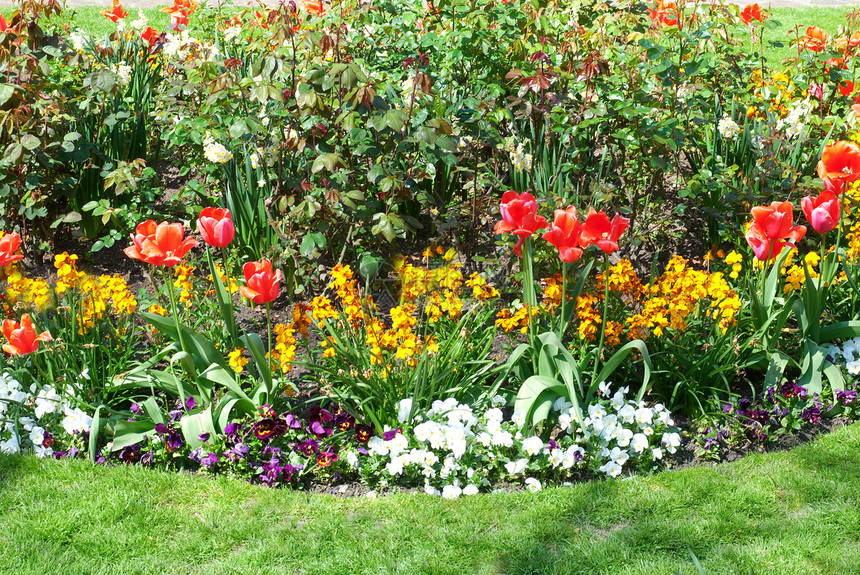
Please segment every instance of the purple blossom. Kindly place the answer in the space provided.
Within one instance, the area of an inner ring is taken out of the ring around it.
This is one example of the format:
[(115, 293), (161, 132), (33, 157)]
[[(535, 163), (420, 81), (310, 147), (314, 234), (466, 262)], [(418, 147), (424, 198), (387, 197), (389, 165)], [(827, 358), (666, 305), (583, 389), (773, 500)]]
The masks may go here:
[(340, 432), (345, 432), (351, 430), (355, 424), (355, 420), (350, 414), (346, 413), (340, 413), (335, 416), (334, 420), (334, 424)]
[(194, 398), (191, 396), (189, 396), (186, 401), (185, 405), (186, 405), (187, 410), (191, 410), (194, 409), (196, 403)]
[(820, 403), (816, 403), (816, 404), (802, 411), (801, 416), (804, 421), (811, 424), (816, 424), (820, 422), (821, 414), (821, 407)]
[(128, 464), (134, 463), (140, 459), (140, 453), (141, 449), (139, 444), (134, 444), (125, 447), (121, 450), (119, 455), (119, 459), (125, 463)]
[(770, 422), (771, 418), (770, 413), (764, 410), (760, 409), (750, 410), (747, 416), (752, 420), (764, 425)]
[[(273, 438), (279, 437), (285, 434), (288, 429), (283, 420), (276, 417), (266, 417), (254, 423), (253, 430), (255, 436), (262, 441), (267, 441)], [(274, 413), (272, 410), (270, 413)]]
[(808, 395), (806, 389), (792, 381), (788, 381), (783, 384), (781, 388), (781, 392), (783, 396), (790, 399), (793, 398), (804, 399)]
[(155, 425), (155, 432), (160, 435), (163, 435), (168, 433), (168, 428), (165, 424), (161, 423), (159, 423)]
[(250, 452), (249, 446), (243, 443), (238, 443), (229, 449), (224, 452), (224, 456), (230, 461), (235, 462), (246, 458)]
[(171, 422), (175, 422), (181, 419), (183, 414), (182, 411), (178, 410), (173, 410), (168, 412), (168, 415), (171, 421)]
[(180, 433), (175, 430), (170, 430), (166, 437), (165, 444), (167, 448), (168, 453), (172, 453), (184, 445), (184, 441)]
[(132, 403), (130, 408), (131, 412), (137, 415), (141, 415), (142, 411), (138, 403)]
[(294, 429), (300, 429), (302, 426), (302, 422), (291, 413), (288, 413), (284, 418), (285, 423), (289, 428)]
[(236, 423), (230, 423), (224, 428), (224, 432), (227, 437), (233, 439), (240, 433), (241, 429), (240, 425)]
[(297, 445), (295, 448), (296, 451), (305, 455), (310, 456), (318, 453), (319, 449), (319, 444), (316, 440), (312, 439), (306, 439)]
[(368, 442), (370, 438), (374, 436), (374, 431), (372, 427), (362, 424), (358, 424), (355, 428), (355, 436), (358, 441), (362, 443)]
[(318, 407), (314, 407), (309, 410), (308, 419), (311, 422), (318, 422), (324, 424), (332, 422), (334, 419), (334, 415), (329, 411), (325, 409)]
[(330, 436), (332, 432), (332, 428), (324, 427), (320, 421), (313, 421), (309, 427), (308, 431), (314, 435), (319, 438), (324, 438)]
[(152, 465), (154, 462), (154, 450), (151, 449), (150, 451), (142, 455), (139, 461), (141, 465)]
[(212, 469), (210, 468), (217, 463), (218, 463), (219, 459), (215, 453), (210, 453), (205, 456), (201, 458), (200, 463), (208, 469)]
[(210, 437), (210, 433), (206, 432), (199, 434), (198, 438), (201, 443), (205, 443), (208, 441)]
[(397, 427), (399, 428), (387, 431), (382, 434), (382, 438), (386, 441), (390, 441), (394, 439), (396, 435), (402, 433), (402, 428)]
[(839, 390), (836, 395), (837, 402), (841, 403), (846, 406), (850, 405), (852, 403), (857, 400), (858, 395), (857, 391), (853, 390)]

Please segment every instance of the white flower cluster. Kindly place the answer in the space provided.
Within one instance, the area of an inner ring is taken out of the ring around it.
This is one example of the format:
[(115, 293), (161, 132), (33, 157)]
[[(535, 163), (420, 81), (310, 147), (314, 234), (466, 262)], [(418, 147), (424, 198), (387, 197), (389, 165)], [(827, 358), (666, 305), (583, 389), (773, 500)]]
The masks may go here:
[(740, 134), (741, 130), (740, 126), (728, 115), (726, 115), (718, 122), (718, 129), (723, 138), (729, 140), (733, 140)]
[(860, 337), (856, 337), (844, 342), (841, 347), (833, 345), (829, 346), (828, 353), (835, 364), (844, 364), (844, 369), (849, 375), (854, 376), (860, 374)]
[(777, 129), (784, 131), (787, 138), (792, 139), (801, 133), (805, 125), (805, 119), (812, 113), (814, 106), (811, 100), (808, 98), (792, 108), (786, 117), (777, 121)]
[(56, 422), (62, 414), (60, 425), (69, 436), (89, 432), (93, 420), (78, 408), (74, 408), (60, 396), (54, 388), (48, 386), (38, 389), (35, 385), (31, 386), (30, 392), (24, 391), (20, 383), (7, 372), (0, 376), (0, 453), (11, 454), (20, 452), (29, 443), (37, 457), (44, 458), (53, 455), (52, 442), (47, 440), (50, 436), (45, 428)]
[(213, 163), (225, 163), (233, 158), (232, 153), (222, 144), (216, 141), (208, 130), (204, 139), (204, 155), (207, 160)]
[(625, 400), (625, 389), (617, 392), (609, 401), (602, 399), (588, 408), (588, 416), (581, 425), (576, 422), (571, 403), (562, 398), (555, 402), (559, 425), (548, 442), (526, 429), (526, 413), (517, 410), (507, 420), (501, 408), (505, 400), (497, 395), (491, 407), (480, 413), (453, 398), (435, 401), (426, 414), (413, 413), (413, 400), (404, 398), (398, 405), (398, 417), (403, 427), (372, 438), (367, 445), (367, 456), (361, 457), (352, 451), (346, 453), (346, 461), (366, 476), (374, 475), (382, 483), (423, 484), (426, 493), (451, 499), (478, 493), (481, 488), (490, 487), (502, 480), (520, 482), (531, 492), (543, 489), (539, 477), (568, 478), (587, 469), (615, 478), (634, 463), (644, 463), (663, 458), (663, 449), (674, 454), (680, 444), (680, 436), (667, 430), (674, 423), (668, 411), (660, 404), (653, 407)]
[(138, 18), (131, 22), (131, 28), (138, 31), (144, 31), (148, 25), (148, 21), (145, 15), (141, 9), (139, 9)]
[(131, 79), (132, 71), (132, 67), (128, 65), (124, 64), (117, 64), (112, 66), (111, 65), (111, 70), (117, 77), (117, 83), (121, 86), (125, 87), (130, 83)]
[(75, 51), (80, 53), (84, 51), (85, 45), (87, 38), (82, 30), (78, 28), (74, 28), (67, 38)]
[[(599, 449), (599, 457), (604, 461), (597, 470), (611, 477), (617, 477), (622, 473), (624, 466), (631, 458), (638, 459), (648, 451), (654, 460), (663, 459), (663, 448), (674, 455), (680, 445), (680, 435), (673, 432), (665, 432), (661, 434), (659, 446), (655, 445), (656, 432), (655, 428), (662, 430), (675, 425), (669, 412), (660, 402), (650, 408), (643, 403), (625, 399), (629, 390), (625, 387), (612, 395), (608, 407), (601, 402), (588, 406), (588, 417), (584, 418), (581, 430), (584, 440), (596, 445)], [(600, 388), (602, 397), (609, 398), (610, 392), (607, 384), (602, 383)], [(559, 419), (561, 425), (563, 419), (564, 409)]]
[(520, 142), (515, 149), (510, 152), (511, 162), (517, 172), (531, 171), (533, 166), (533, 156), (525, 151), (525, 144)]
[(223, 33), (225, 42), (231, 43), (242, 35), (242, 24), (236, 24), (229, 27), (225, 28)]

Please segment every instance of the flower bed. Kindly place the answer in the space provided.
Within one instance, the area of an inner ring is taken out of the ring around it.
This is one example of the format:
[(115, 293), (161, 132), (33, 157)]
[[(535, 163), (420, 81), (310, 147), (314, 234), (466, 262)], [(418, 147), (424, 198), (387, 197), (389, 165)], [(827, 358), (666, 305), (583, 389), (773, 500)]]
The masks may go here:
[[(229, 13), (183, 1), (170, 6), (171, 28), (159, 33), (140, 18), (130, 24), (119, 1), (104, 13), (118, 28), (104, 40), (71, 31), (42, 34), (41, 23), (55, 8), (28, 4), (1, 25), (9, 78), (0, 200), (6, 231), (0, 238), (5, 343), (0, 401), (0, 451), (234, 474), (269, 486), (358, 481), (375, 487), (414, 488), (453, 499), (513, 483), (537, 492), (544, 484), (651, 471), (670, 464), (685, 440), (707, 459), (729, 448), (766, 442), (832, 418), (856, 418), (860, 311), (858, 303), (860, 156), (854, 58), (860, 48), (853, 15), (835, 39), (813, 26), (792, 38), (798, 56), (773, 69), (762, 53), (769, 16), (759, 8), (661, 2), (649, 9), (549, 2), (423, 3), (393, 0), (375, 6), (311, 3)], [(99, 276), (85, 271), (103, 254), (120, 255), (120, 263)], [(45, 253), (53, 255), (54, 273), (36, 264)], [(169, 174), (182, 185), (163, 190)]]

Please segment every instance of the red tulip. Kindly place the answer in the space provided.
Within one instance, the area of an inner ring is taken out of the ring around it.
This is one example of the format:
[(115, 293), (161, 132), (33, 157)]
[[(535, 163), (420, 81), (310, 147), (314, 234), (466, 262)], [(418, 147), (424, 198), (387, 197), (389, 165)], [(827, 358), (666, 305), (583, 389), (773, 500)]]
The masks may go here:
[(507, 233), (512, 233), (521, 238), (513, 249), (516, 255), (521, 257), (521, 248), (526, 239), (541, 229), (547, 228), (548, 226), (545, 218), (537, 214), (538, 207), (534, 197), (526, 192), (521, 195), (511, 190), (503, 195), (500, 206), (502, 218), (495, 226), (494, 230), (496, 234)]
[(198, 230), (206, 243), (213, 247), (225, 247), (231, 243), (235, 235), (235, 229), (232, 220), (230, 211), (225, 208), (221, 208), (207, 207), (202, 210), (198, 219)]
[(853, 81), (847, 80), (839, 84), (838, 89), (841, 95), (846, 97), (850, 97), (854, 91), (855, 86)]
[(112, 9), (111, 11), (105, 10), (101, 12), (104, 16), (110, 19), (115, 23), (124, 18), (128, 15), (128, 12), (123, 10), (120, 0), (113, 0)]
[(263, 304), (268, 303), (276, 299), (279, 294), (279, 282), (282, 278), (281, 270), (277, 270), (273, 272), (271, 262), (268, 258), (261, 261), (254, 261), (244, 264), (243, 271), (247, 286), (240, 286), (240, 291), (243, 297), (252, 301), (257, 304)]
[(804, 197), (801, 201), (801, 205), (803, 212), (815, 231), (820, 234), (824, 234), (835, 229), (838, 224), (839, 219), (840, 205), (839, 199), (832, 192), (824, 191), (817, 198), (812, 196)]
[(141, 33), (141, 39), (149, 43), (150, 49), (152, 49), (155, 44), (158, 40), (160, 36), (159, 32), (151, 27), (147, 27), (145, 31)]
[(544, 233), (542, 237), (559, 250), (559, 257), (563, 262), (572, 263), (579, 259), (583, 253), (579, 245), (581, 240), (582, 225), (577, 218), (577, 214), (575, 208), (571, 206), (564, 210), (555, 210), (554, 217), (550, 230)]
[(839, 141), (825, 147), (818, 165), (818, 175), (825, 183), (825, 188), (839, 195), (843, 190), (845, 184), (857, 180), (860, 175), (860, 149), (856, 144), (843, 141)]
[(769, 206), (756, 206), (751, 211), (753, 218), (744, 237), (753, 250), (757, 259), (761, 261), (769, 261), (775, 259), (786, 245), (793, 247), (806, 233), (805, 226), (793, 226), (793, 206), (790, 202), (774, 202)]
[(629, 226), (629, 219), (622, 217), (617, 213), (611, 221), (603, 211), (597, 212), (592, 208), (590, 208), (583, 227), (580, 245), (584, 247), (594, 244), (607, 254), (611, 254), (618, 249), (617, 241), (623, 233)]
[(9, 26), (5, 19), (1, 14), (0, 16), (0, 32), (4, 33), (8, 33), (13, 31), (11, 27), (12, 26)]
[(21, 240), (20, 235), (16, 232), (3, 235), (0, 239), (0, 267), (6, 267), (15, 262), (23, 259), (23, 254), (17, 253), (21, 244)]
[(743, 10), (741, 11), (740, 16), (745, 25), (751, 25), (752, 20), (756, 20), (762, 23), (765, 18), (762, 13), (760, 6), (756, 3), (745, 6)]
[(162, 222), (158, 224), (153, 220), (147, 220), (137, 226), (136, 232), (132, 237), (133, 245), (128, 247), (124, 251), (127, 256), (133, 259), (137, 259), (153, 265), (163, 265), (171, 268), (180, 263), (184, 255), (199, 243), (191, 237), (185, 238), (185, 230), (182, 224)]
[(24, 355), (37, 351), (39, 342), (44, 342), (51, 341), (52, 338), (49, 333), (45, 331), (37, 335), (29, 314), (23, 314), (20, 323), (10, 319), (4, 320), (2, 324), (2, 332), (8, 342), (2, 346), (3, 351), (11, 355)]

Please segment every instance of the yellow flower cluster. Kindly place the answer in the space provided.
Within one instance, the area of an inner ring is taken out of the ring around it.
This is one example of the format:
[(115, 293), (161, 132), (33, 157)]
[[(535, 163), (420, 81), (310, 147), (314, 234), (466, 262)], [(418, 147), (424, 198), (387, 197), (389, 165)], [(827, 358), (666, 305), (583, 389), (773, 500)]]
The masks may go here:
[[(806, 275), (803, 265), (794, 264), (785, 268), (786, 283), (782, 291), (787, 294), (793, 291), (801, 289), (805, 283)], [(819, 275), (815, 268), (819, 265), (820, 257), (816, 252), (808, 252), (804, 258), (809, 271), (810, 277), (818, 279)], [(796, 252), (794, 250), (788, 261), (790, 262)]]
[(733, 279), (737, 279), (739, 275), (742, 270), (742, 263), (743, 259), (741, 255), (736, 251), (732, 250), (724, 259), (725, 264), (731, 267), (731, 270), (728, 276)]
[[(222, 283), (229, 294), (233, 294), (237, 292), (239, 288), (235, 280), (232, 276), (228, 279), (223, 271), (221, 264), (216, 264), (216, 269)], [(214, 280), (211, 273), (206, 276), (209, 282), (214, 284)], [(215, 291), (213, 286), (208, 292), (210, 295), (214, 295)]]
[(475, 299), (479, 301), (486, 301), (500, 296), (496, 288), (490, 286), (484, 278), (477, 272), (473, 272), (469, 279), (464, 282), (466, 286), (472, 289), (472, 294)]
[(599, 330), (599, 325), (602, 321), (599, 313), (596, 308), (600, 298), (594, 295), (585, 293), (577, 298), (575, 310), (579, 321), (577, 329), (580, 337), (588, 341), (594, 340)]
[(228, 354), (228, 365), (232, 368), (235, 373), (241, 373), (244, 369), (248, 362), (248, 359), (243, 356), (243, 348), (236, 348)]
[[(700, 312), (717, 321), (720, 328), (723, 332), (736, 322), (735, 317), (741, 305), (740, 300), (725, 280), (721, 272), (713, 273), (692, 269), (684, 258), (676, 255), (671, 258), (664, 273), (655, 283), (647, 288), (650, 296), (644, 303), (641, 311), (627, 319), (628, 337), (646, 339), (650, 333), (658, 337), (662, 336), (665, 328), (681, 331), (685, 330), (689, 317), (698, 317)], [(707, 308), (700, 307), (700, 303), (708, 303)]]
[[(616, 265), (609, 267), (609, 289), (619, 294), (624, 302), (631, 303), (640, 300), (647, 290), (641, 283), (636, 272), (633, 267), (632, 263), (626, 259), (622, 259)], [(597, 285), (595, 291), (602, 300), (605, 288), (605, 273), (601, 273), (596, 276)]]
[(273, 329), (276, 335), (276, 344), (271, 353), (271, 359), (278, 362), (278, 365), (282, 373), (288, 373), (292, 368), (292, 363), (295, 359), (297, 342), (295, 337), (296, 329), (296, 322), (291, 322), (287, 324), (276, 324)]
[(365, 307), (369, 309), (373, 307), (373, 301), (369, 296), (363, 299), (360, 296), (357, 287), (357, 280), (353, 279), (354, 275), (350, 266), (339, 264), (332, 269), (331, 274), (332, 280), (330, 287), (334, 287), (343, 307), (342, 308), (349, 322), (352, 324), (353, 328), (357, 328), (364, 323), (366, 318)]
[(797, 92), (797, 88), (791, 79), (784, 73), (775, 73), (768, 79), (764, 79), (761, 70), (754, 70), (751, 77), (751, 83), (754, 89), (753, 94), (758, 104), (747, 107), (747, 115), (751, 118), (755, 117), (764, 118), (767, 110), (781, 118), (789, 114), (787, 104), (793, 100)]
[(32, 279), (27, 278), (13, 265), (6, 269), (7, 290), (6, 294), (8, 304), (12, 306), (33, 307), (41, 311), (46, 310), (55, 298), (75, 289), (80, 295), (78, 316), (81, 328), (92, 327), (95, 321), (105, 316), (109, 311), (115, 314), (132, 314), (137, 306), (137, 301), (131, 293), (125, 280), (120, 275), (109, 275), (93, 276), (77, 270), (77, 256), (66, 253), (55, 255), (54, 263), (57, 273), (57, 278), (53, 288), (46, 280), (40, 278)]
[(179, 298), (180, 303), (185, 303), (189, 308), (192, 304), (192, 299), (194, 287), (193, 282), (193, 276), (194, 268), (191, 264), (181, 263), (174, 267), (174, 274), (175, 280), (173, 286), (182, 290)]

